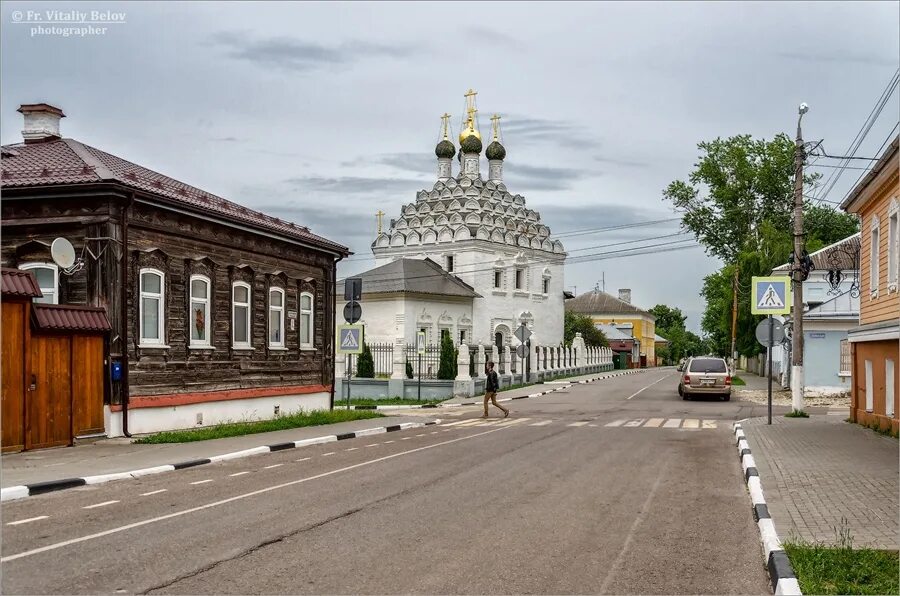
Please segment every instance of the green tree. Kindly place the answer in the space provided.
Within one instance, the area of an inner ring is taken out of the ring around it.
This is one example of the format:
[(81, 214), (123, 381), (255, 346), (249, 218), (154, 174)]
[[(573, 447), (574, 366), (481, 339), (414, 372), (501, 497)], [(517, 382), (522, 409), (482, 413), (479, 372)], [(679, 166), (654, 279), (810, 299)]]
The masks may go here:
[(804, 228), (807, 235), (807, 252), (813, 252), (825, 246), (833, 244), (854, 234), (860, 230), (857, 216), (843, 212), (828, 206), (807, 202), (804, 207)]
[(570, 345), (574, 339), (577, 332), (581, 333), (586, 346), (591, 347), (608, 347), (608, 341), (603, 332), (597, 329), (590, 316), (565, 310), (564, 319), (564, 343)]
[(374, 362), (371, 350), (368, 344), (364, 344), (362, 355), (360, 354), (357, 365), (357, 378), (374, 378), (375, 374)]
[(663, 333), (659, 333), (660, 330), (685, 329), (685, 325), (686, 317), (679, 308), (673, 308), (659, 303), (648, 311), (656, 318), (655, 326), (659, 334), (667, 338)]
[(449, 380), (455, 379), (457, 375), (457, 359), (458, 351), (454, 346), (449, 333), (444, 333), (441, 339), (440, 361), (438, 373), (438, 379)]

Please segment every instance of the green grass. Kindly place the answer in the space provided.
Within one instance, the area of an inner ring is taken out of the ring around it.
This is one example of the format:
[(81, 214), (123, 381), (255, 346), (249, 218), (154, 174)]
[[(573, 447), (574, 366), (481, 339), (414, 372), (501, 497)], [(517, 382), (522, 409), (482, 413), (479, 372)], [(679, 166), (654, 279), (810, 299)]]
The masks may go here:
[(382, 417), (382, 415), (374, 411), (360, 410), (338, 410), (334, 411), (316, 410), (316, 411), (287, 414), (268, 420), (224, 424), (202, 428), (162, 432), (138, 439), (132, 442), (139, 444), (183, 443), (238, 436), (257, 433), (284, 430), (303, 427), (325, 425), (349, 421)]
[(889, 551), (864, 548), (854, 549), (849, 530), (844, 519), (841, 525), (836, 546), (799, 540), (785, 541), (784, 547), (804, 594), (900, 594), (898, 582), (898, 566), (900, 559), (896, 550)]
[(790, 412), (785, 414), (784, 416), (790, 418), (809, 418), (809, 414), (804, 411), (800, 410), (793, 410)]
[(732, 379), (732, 385), (735, 386), (744, 386), (747, 384), (744, 380), (737, 376), (733, 376)]
[[(444, 399), (423, 399), (420, 401), (414, 398), (401, 398), (397, 397), (384, 399), (354, 398), (351, 397), (350, 404), (358, 406), (387, 405), (431, 405), (441, 403)], [(346, 399), (341, 400), (336, 397), (335, 402), (335, 407), (346, 406)]]

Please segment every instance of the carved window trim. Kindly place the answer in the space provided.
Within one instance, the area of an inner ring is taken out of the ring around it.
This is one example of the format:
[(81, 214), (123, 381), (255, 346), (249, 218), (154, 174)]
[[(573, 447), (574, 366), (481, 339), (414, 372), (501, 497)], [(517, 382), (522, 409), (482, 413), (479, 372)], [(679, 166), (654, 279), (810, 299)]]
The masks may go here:
[[(239, 350), (252, 350), (252, 319), (251, 315), (252, 311), (252, 288), (250, 284), (244, 281), (233, 281), (231, 291), (231, 332), (232, 348)], [(237, 309), (240, 307), (246, 307), (246, 312), (245, 319), (246, 323), (247, 337), (246, 341), (237, 341), (235, 337), (237, 317)], [(247, 290), (247, 301), (237, 301), (235, 296), (237, 288), (243, 288)]]
[[(307, 291), (302, 291), (298, 302), (299, 322), (299, 344), (301, 349), (314, 349), (315, 345), (315, 295)], [(309, 298), (309, 307), (305, 309), (303, 303), (305, 298)]]
[[(269, 349), (285, 349), (285, 315), (286, 293), (283, 288), (275, 286), (270, 286), (268, 294), (267, 340)], [(273, 314), (277, 315), (280, 333), (279, 339), (273, 341), (272, 336), (272, 322)], [(272, 298), (274, 294), (280, 295), (280, 305), (275, 305)]]
[(898, 284), (900, 276), (900, 204), (897, 197), (894, 197), (889, 204), (888, 217), (888, 270), (887, 277), (888, 293), (893, 293), (898, 291)]
[[(211, 307), (212, 283), (209, 276), (200, 274), (194, 274), (189, 276), (189, 318), (189, 347), (194, 349), (211, 348), (212, 344), (211, 339)], [(200, 303), (203, 307), (203, 311), (200, 315), (204, 324), (205, 339), (195, 339), (193, 336), (193, 330), (197, 322), (197, 314), (194, 310), (194, 303)], [(198, 296), (194, 294), (194, 281), (203, 281), (206, 285), (206, 296)]]
[(880, 243), (881, 239), (880, 232), (880, 223), (879, 219), (876, 215), (872, 220), (870, 227), (870, 276), (869, 283), (871, 300), (878, 298), (878, 291), (880, 279)]

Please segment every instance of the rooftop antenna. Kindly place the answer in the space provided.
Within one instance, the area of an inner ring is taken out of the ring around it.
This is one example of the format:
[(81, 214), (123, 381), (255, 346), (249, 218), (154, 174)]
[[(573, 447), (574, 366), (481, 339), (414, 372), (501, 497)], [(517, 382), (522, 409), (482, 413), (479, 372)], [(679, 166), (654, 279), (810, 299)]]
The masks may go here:
[(83, 258), (77, 257), (72, 243), (64, 237), (58, 237), (51, 243), (51, 256), (53, 260), (66, 275), (71, 275), (84, 268), (85, 264)]

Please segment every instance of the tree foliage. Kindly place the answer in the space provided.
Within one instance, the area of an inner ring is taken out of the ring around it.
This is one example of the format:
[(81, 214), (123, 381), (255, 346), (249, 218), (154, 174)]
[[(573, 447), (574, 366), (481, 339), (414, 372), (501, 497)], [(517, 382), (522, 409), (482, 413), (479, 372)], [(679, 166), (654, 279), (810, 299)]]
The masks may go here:
[(356, 376), (359, 378), (374, 378), (375, 374), (374, 362), (371, 350), (368, 344), (364, 344), (363, 350), (358, 359)]
[(609, 343), (603, 332), (597, 329), (593, 321), (590, 316), (583, 314), (569, 311), (565, 311), (564, 320), (564, 343), (570, 345), (579, 331), (587, 347), (608, 347)]
[(457, 361), (458, 351), (455, 347), (449, 333), (443, 333), (441, 340), (440, 361), (438, 373), (438, 379), (447, 380), (452, 380), (456, 378), (457, 374)]
[(700, 337), (685, 328), (686, 317), (679, 308), (658, 304), (649, 310), (656, 318), (656, 333), (669, 341), (668, 345), (656, 351), (657, 356), (667, 363), (676, 363), (684, 357), (704, 354), (708, 351), (705, 343)]

